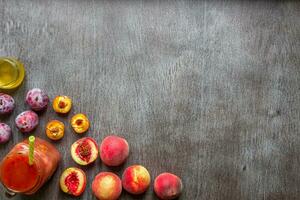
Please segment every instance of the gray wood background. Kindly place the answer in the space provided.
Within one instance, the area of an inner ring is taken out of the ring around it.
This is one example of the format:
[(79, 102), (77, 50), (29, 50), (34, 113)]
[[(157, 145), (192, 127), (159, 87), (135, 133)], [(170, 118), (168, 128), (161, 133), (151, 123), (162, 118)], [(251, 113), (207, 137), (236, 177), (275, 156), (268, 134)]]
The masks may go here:
[[(40, 124), (34, 134), (45, 139), (44, 126), (50, 118), (64, 121), (67, 126), (64, 139), (54, 144), (64, 157), (55, 175), (37, 194), (31, 197), (15, 196), (14, 200), (75, 199), (59, 191), (58, 180), (63, 169), (70, 166), (78, 166), (70, 159), (69, 146), (80, 137), (73, 133), (68, 124), (72, 115), (79, 112), (86, 113), (91, 121), (91, 127), (86, 136), (92, 136), (99, 143), (108, 134), (115, 133), (128, 139), (131, 149), (130, 157), (124, 166), (113, 169), (105, 167), (99, 160), (93, 165), (84, 169), (88, 175), (87, 189), (79, 199), (94, 199), (91, 190), (92, 179), (98, 172), (109, 170), (121, 175), (125, 167), (134, 164), (141, 164), (148, 168), (153, 179), (160, 173), (166, 171), (172, 172), (182, 177), (185, 188), (180, 199), (185, 200), (203, 199), (222, 200), (261, 199), (265, 200), (300, 199), (300, 122), (300, 1), (294, 1), (170, 1), (136, 1), (46, 0), (42, 1), (0, 0), (0, 56), (15, 56), (24, 62), (27, 71), (25, 83), (13, 94), (18, 106), (11, 116), (0, 119), (13, 127), (13, 138), (8, 144), (0, 146), (1, 158), (18, 142), (27, 137), (16, 130), (13, 118), (28, 107), (24, 103), (25, 92), (34, 87), (44, 88), (52, 99), (59, 94), (69, 95), (73, 99), (74, 107), (67, 117), (59, 116), (50, 108), (40, 116)], [(156, 199), (152, 186), (145, 194), (136, 197), (123, 192), (121, 199)], [(1, 186), (0, 199), (6, 198)]]

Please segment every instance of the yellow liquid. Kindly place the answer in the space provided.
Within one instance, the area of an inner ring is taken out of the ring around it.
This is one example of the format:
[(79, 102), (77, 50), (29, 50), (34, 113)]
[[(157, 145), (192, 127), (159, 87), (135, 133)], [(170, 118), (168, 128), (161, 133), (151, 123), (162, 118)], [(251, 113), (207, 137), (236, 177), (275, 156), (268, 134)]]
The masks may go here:
[(13, 89), (17, 87), (21, 84), (23, 80), (25, 75), (25, 71), (22, 63), (17, 60), (13, 58), (0, 58), (0, 89)]

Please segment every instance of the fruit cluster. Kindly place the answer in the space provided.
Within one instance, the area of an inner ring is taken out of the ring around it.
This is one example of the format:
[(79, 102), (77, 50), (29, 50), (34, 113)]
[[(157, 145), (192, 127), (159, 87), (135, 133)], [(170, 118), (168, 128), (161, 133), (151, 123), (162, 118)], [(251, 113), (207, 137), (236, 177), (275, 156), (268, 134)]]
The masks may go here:
[[(111, 172), (102, 172), (96, 175), (92, 183), (92, 190), (94, 195), (100, 200), (115, 200), (119, 198), (123, 189), (129, 193), (135, 195), (144, 193), (149, 187), (151, 182), (151, 178), (148, 170), (143, 165), (132, 165), (125, 169), (121, 179), (115, 174)], [(71, 157), (78, 165), (88, 165), (94, 162), (99, 156), (102, 162), (108, 166), (119, 166), (125, 162), (129, 155), (129, 143), (123, 138), (115, 135), (111, 135), (104, 138), (99, 146), (93, 138), (89, 137), (84, 137), (74, 142), (71, 146)], [(29, 106), (32, 109), (21, 113), (16, 117), (15, 122), (17, 127), (21, 132), (26, 133), (33, 131), (37, 126), (39, 122), (39, 118), (36, 113), (46, 109), (50, 101), (48, 96), (45, 92), (38, 88), (34, 88), (27, 93), (25, 101)], [(169, 173), (162, 173), (155, 178), (154, 185), (154, 191), (159, 198), (163, 200), (169, 200), (177, 198), (181, 193), (183, 187), (181, 179), (176, 175)], [(83, 170), (75, 167), (69, 167), (61, 174), (60, 181), (60, 187), (63, 192), (76, 196), (80, 195), (84, 192), (87, 182), (87, 178)], [(58, 140), (63, 138), (65, 128), (63, 122), (56, 120), (52, 120), (47, 123), (45, 132), (48, 138), (52, 140)], [(74, 131), (79, 134), (85, 133), (89, 129), (90, 123), (86, 115), (80, 113), (75, 115), (71, 118), (70, 123)], [(57, 96), (53, 101), (53, 107), (54, 111), (60, 114), (66, 114), (72, 109), (72, 100), (67, 96)], [(0, 114), (10, 114), (15, 108), (15, 100), (9, 95), (0, 93)], [(6, 124), (0, 122), (0, 143), (8, 142), (11, 134), (11, 128)]]
[[(33, 88), (27, 92), (25, 100), (26, 104), (30, 107), (31, 110), (24, 111), (17, 116), (15, 120), (16, 127), (23, 133), (28, 133), (34, 130), (37, 126), (39, 122), (39, 118), (37, 113), (47, 109), (48, 105), (50, 101), (48, 95), (42, 90), (38, 88)], [(52, 120), (47, 123), (46, 129), (46, 133), (47, 137), (53, 140), (57, 140), (61, 139), (64, 135), (64, 124), (57, 120)], [(75, 132), (80, 134), (86, 132), (89, 127), (89, 121), (87, 117), (83, 114), (80, 113), (73, 116), (70, 123), (72, 127)], [(53, 102), (53, 107), (54, 111), (60, 114), (65, 114), (69, 112), (72, 106), (72, 101), (69, 97), (65, 96), (56, 96)], [(12, 96), (8, 95), (9, 94), (0, 93), (0, 115), (7, 115), (13, 112), (15, 106), (15, 102)], [(11, 133), (11, 128), (6, 124), (0, 122), (0, 143), (4, 143), (8, 141), (10, 137)]]
[[(143, 165), (132, 165), (125, 169), (122, 176), (122, 180), (115, 174), (111, 172), (101, 172), (95, 177), (92, 183), (92, 190), (95, 196), (100, 200), (114, 200), (118, 199), (122, 191), (122, 186), (128, 193), (136, 195), (144, 193), (149, 187), (151, 180), (148, 170)], [(113, 135), (105, 137), (99, 146), (99, 152), (98, 149), (97, 142), (93, 139), (89, 137), (83, 137), (72, 144), (71, 149), (71, 156), (76, 163), (80, 165), (88, 165), (94, 162), (100, 153), (101, 162), (108, 166), (119, 166), (125, 162), (129, 154), (129, 145), (125, 138)], [(170, 173), (162, 173), (154, 180), (154, 191), (160, 199), (168, 200), (177, 198), (180, 194), (182, 190), (182, 183), (179, 177)], [(77, 196), (81, 195), (85, 189), (87, 179), (85, 174), (82, 170), (75, 167), (70, 167), (63, 172), (60, 179), (61, 190), (72, 195)]]

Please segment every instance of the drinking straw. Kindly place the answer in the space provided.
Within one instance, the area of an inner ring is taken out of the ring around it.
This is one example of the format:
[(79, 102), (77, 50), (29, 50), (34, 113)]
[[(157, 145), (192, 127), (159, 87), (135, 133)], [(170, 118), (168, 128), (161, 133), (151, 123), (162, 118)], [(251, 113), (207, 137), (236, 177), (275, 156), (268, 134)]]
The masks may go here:
[(29, 165), (32, 165), (34, 161), (34, 148), (35, 138), (34, 136), (30, 136), (29, 139)]

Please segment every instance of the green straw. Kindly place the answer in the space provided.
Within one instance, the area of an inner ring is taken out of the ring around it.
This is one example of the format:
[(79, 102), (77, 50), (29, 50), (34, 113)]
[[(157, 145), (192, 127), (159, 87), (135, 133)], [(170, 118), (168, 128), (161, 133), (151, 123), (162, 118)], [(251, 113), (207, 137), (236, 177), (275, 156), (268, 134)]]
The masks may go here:
[(29, 165), (32, 165), (34, 161), (34, 148), (35, 138), (34, 136), (30, 136), (29, 139)]

